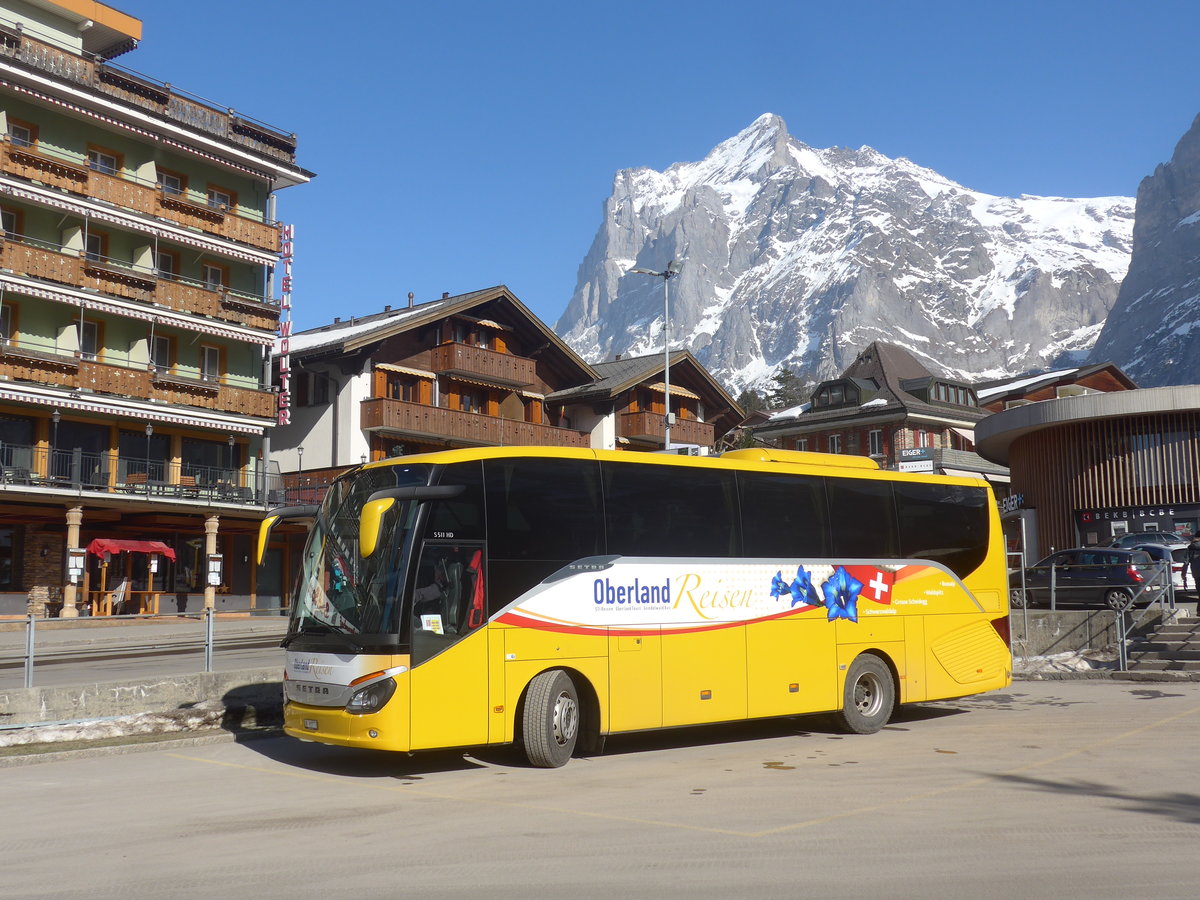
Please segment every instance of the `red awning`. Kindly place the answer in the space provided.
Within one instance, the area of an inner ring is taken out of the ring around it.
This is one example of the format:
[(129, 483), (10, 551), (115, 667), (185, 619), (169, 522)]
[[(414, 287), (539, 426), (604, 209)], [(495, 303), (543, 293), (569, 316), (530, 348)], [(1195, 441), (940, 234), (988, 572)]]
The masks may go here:
[(173, 561), (175, 560), (175, 551), (164, 543), (156, 541), (146, 541), (107, 539), (93, 539), (87, 547), (87, 552), (98, 556), (108, 553), (135, 552), (151, 554), (161, 554)]

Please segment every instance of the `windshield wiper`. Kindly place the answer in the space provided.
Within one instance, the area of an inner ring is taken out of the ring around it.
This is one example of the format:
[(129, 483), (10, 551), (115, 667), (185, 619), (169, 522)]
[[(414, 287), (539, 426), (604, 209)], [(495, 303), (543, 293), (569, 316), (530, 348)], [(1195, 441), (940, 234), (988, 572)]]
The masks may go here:
[(362, 649), (360, 644), (351, 636), (343, 632), (335, 630), (330, 626), (326, 625), (323, 630), (307, 626), (289, 634), (281, 641), (280, 647), (287, 648), (292, 641), (298, 637), (312, 635), (331, 636), (335, 637), (348, 647), (356, 652)]

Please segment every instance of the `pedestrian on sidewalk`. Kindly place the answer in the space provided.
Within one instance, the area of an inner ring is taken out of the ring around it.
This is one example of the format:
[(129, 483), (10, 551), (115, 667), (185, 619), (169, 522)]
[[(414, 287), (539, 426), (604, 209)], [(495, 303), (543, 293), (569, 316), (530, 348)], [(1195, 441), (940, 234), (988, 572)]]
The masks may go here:
[[(1187, 570), (1190, 569), (1192, 580), (1192, 589), (1200, 591), (1200, 531), (1192, 536), (1186, 550), (1184, 578), (1185, 588), (1187, 587)], [(1200, 594), (1198, 594), (1198, 603), (1200, 603)]]

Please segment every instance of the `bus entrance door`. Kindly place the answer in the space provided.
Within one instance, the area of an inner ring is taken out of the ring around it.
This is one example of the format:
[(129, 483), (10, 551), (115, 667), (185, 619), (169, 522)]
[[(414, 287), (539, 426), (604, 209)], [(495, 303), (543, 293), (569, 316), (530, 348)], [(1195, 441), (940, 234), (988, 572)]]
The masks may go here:
[(410, 678), (411, 749), (420, 749), (485, 744), (488, 739), (488, 661), (486, 629), (482, 629), (486, 616), (482, 545), (429, 543), (422, 549), (412, 607), (412, 670)]

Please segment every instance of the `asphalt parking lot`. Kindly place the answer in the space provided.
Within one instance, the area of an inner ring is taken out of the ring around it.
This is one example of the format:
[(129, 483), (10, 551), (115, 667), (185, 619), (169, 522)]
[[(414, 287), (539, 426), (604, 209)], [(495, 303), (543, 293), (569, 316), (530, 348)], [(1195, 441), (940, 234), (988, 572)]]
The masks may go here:
[(170, 743), (148, 750), (0, 769), (0, 838), (5, 848), (4, 894), (25, 897), (286, 897), (360, 894), (387, 897), (861, 897), (869, 894), (905, 897), (1194, 897), (1200, 879), (1195, 850), (1200, 837), (1200, 797), (1195, 788), (1200, 742), (1200, 683), (1018, 682), (1005, 692), (905, 709), (883, 732), (869, 736), (839, 735), (820, 719), (796, 719), (646, 734), (610, 740), (606, 754), (552, 770), (529, 769), (510, 751), (393, 756), (324, 747), (284, 738), (202, 744)]

